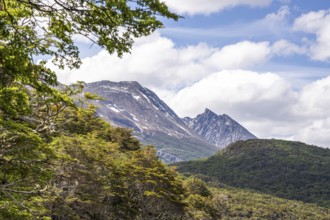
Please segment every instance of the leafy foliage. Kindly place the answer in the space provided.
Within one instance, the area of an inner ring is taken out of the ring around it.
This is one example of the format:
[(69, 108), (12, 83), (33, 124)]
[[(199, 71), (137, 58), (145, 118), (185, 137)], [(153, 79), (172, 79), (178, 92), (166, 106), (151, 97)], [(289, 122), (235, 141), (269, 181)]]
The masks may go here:
[(151, 34), (154, 30), (163, 26), (158, 17), (164, 17), (176, 20), (180, 17), (169, 11), (166, 5), (158, 0), (120, 1), (103, 0), (99, 1), (91, 0), (82, 0), (78, 1), (72, 0), (65, 1), (57, 0), (52, 1), (30, 0), (0, 0), (0, 113), (7, 117), (16, 117), (27, 114), (30, 107), (29, 93), (25, 86), (33, 88), (39, 93), (45, 93), (49, 96), (60, 98), (52, 86), (58, 85), (55, 73), (45, 66), (46, 61), (42, 61), (36, 64), (34, 61), (36, 56), (53, 56), (53, 63), (61, 68), (67, 67), (72, 68), (78, 68), (81, 63), (79, 56), (79, 50), (73, 39), (77, 36), (83, 36), (99, 46), (106, 48), (109, 53), (116, 53), (120, 56), (124, 53), (129, 51), (135, 38)]
[(132, 219), (172, 219), (183, 215), (183, 190), (182, 181), (174, 171), (159, 161), (152, 147), (140, 147), (140, 143), (132, 136), (129, 130), (118, 128), (114, 128), (96, 116), (95, 108), (91, 105), (87, 109), (70, 107), (70, 105), (53, 118), (55, 133), (47, 130), (47, 134), (33, 132), (37, 119), (25, 124), (16, 123), (10, 124), (2, 122), (1, 147), (1, 170), (0, 174), (1, 182), (0, 216), (15, 219), (49, 218), (56, 219), (124, 219), (128, 217)]
[(251, 191), (232, 188), (213, 188), (212, 191), (213, 195), (211, 204), (212, 203), (216, 210), (221, 212), (221, 219), (323, 219), (327, 219), (330, 214), (330, 209), (311, 204), (307, 204), (302, 202), (283, 199), (268, 195), (256, 193)]
[[(320, 207), (314, 204), (306, 204), (302, 202), (283, 199), (269, 195), (257, 193), (249, 190), (245, 190), (227, 187), (226, 188), (220, 187), (211, 187), (207, 186), (208, 194), (203, 195), (197, 191), (193, 192), (188, 190), (189, 194), (187, 194), (186, 199), (187, 206), (185, 208), (187, 219), (323, 219), (327, 219), (330, 214), (330, 209), (328, 208)], [(199, 185), (204, 182), (195, 176), (191, 176), (185, 180), (184, 185), (191, 185), (193, 182)], [(205, 182), (203, 185), (206, 186)]]
[(36, 58), (51, 56), (54, 64), (61, 68), (78, 68), (81, 63), (78, 50), (73, 39), (80, 35), (105, 48), (110, 53), (116, 53), (120, 56), (131, 48), (134, 38), (148, 35), (156, 29), (163, 26), (158, 17), (164, 17), (176, 20), (180, 17), (170, 12), (164, 3), (157, 0), (126, 1), (92, 0), (70, 1), (10, 0), (0, 0), (0, 182), (0, 219), (112, 219), (124, 214), (132, 217), (141, 218), (162, 214), (162, 218), (182, 215), (181, 201), (182, 185), (176, 174), (156, 159), (153, 150), (140, 147), (139, 143), (131, 134), (129, 130), (112, 127), (105, 122), (95, 117), (95, 107), (89, 106), (83, 110), (84, 99), (96, 99), (101, 98), (91, 94), (85, 94), (83, 98), (76, 101), (81, 106), (77, 106), (72, 97), (80, 93), (83, 87), (82, 81), (70, 86), (59, 85), (55, 73), (46, 67), (46, 61), (35, 63)]
[(18, 219), (25, 217), (32, 217), (32, 215), (39, 215), (45, 211), (42, 203), (45, 199), (40, 195), (47, 190), (48, 182), (51, 176), (51, 168), (49, 165), (49, 161), (53, 156), (53, 149), (49, 146), (47, 146), (44, 140), (30, 128), (25, 124), (21, 124), (5, 121), (0, 121), (0, 167), (0, 218), (5, 219), (11, 219), (15, 217)]
[(201, 174), (206, 176), (205, 180), (216, 180), (227, 185), (235, 187), (251, 189), (285, 198), (304, 201), (310, 203), (316, 203), (330, 208), (330, 150), (308, 145), (298, 142), (293, 142), (277, 140), (249, 140), (247, 141), (239, 141), (227, 147), (208, 159), (196, 161), (183, 162), (176, 164), (180, 172), (186, 173)]
[(188, 192), (188, 193), (192, 194), (196, 194), (201, 196), (206, 197), (210, 195), (212, 195), (211, 194), (208, 188), (205, 183), (205, 182), (200, 179), (196, 178), (195, 176), (191, 176), (185, 181), (184, 185)]

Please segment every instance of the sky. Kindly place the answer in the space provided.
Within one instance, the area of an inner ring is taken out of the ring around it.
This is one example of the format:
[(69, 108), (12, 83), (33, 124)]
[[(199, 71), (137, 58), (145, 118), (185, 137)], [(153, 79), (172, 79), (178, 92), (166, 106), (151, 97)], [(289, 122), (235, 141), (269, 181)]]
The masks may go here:
[(171, 10), (183, 16), (178, 22), (163, 20), (165, 28), (158, 30), (148, 37), (137, 39), (130, 54), (125, 54), (121, 59), (95, 46), (91, 47), (91, 43), (79, 37), (75, 39), (80, 48), (84, 63), (79, 70), (59, 70), (51, 66), (56, 72), (60, 82), (68, 84), (78, 80), (88, 82), (103, 80), (120, 81), (136, 81), (155, 92), (162, 99), (181, 117), (189, 116), (194, 117), (208, 108), (218, 114), (227, 114), (240, 123), (259, 138), (272, 138), (301, 141), (323, 147), (330, 147), (330, 56), (330, 0), (188, 0), (164, 0)]

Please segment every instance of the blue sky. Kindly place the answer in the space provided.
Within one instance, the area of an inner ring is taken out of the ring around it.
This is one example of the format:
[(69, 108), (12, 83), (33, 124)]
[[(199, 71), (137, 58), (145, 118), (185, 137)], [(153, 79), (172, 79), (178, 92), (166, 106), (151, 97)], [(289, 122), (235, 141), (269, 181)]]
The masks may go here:
[[(175, 42), (177, 47), (183, 47), (192, 44), (196, 44), (200, 42), (204, 42), (215, 47), (222, 47), (229, 44), (246, 40), (255, 42), (264, 41), (268, 41), (272, 43), (284, 39), (302, 47), (304, 44), (304, 40), (308, 39), (312, 41), (316, 41), (316, 35), (299, 31), (292, 28), (296, 19), (303, 14), (314, 11), (326, 10), (330, 8), (330, 2), (323, 0), (304, 1), (298, 0), (277, 0), (272, 2), (268, 5), (263, 7), (253, 7), (245, 5), (239, 5), (236, 7), (225, 8), (218, 12), (214, 12), (210, 14), (204, 14), (202, 11), (193, 15), (185, 13), (184, 18), (177, 22), (169, 21), (165, 20), (166, 28), (160, 31), (163, 35), (170, 38)], [(311, 68), (315, 68), (315, 75), (298, 75), (297, 78), (305, 77), (307, 81), (326, 76), (330, 66), (328, 59), (327, 62), (317, 60), (313, 60), (305, 54), (297, 54), (294, 56), (287, 56), (283, 57), (279, 56), (272, 58), (266, 65), (258, 66), (257, 70), (266, 71), (282, 71), (290, 68), (290, 69), (306, 67), (307, 69)], [(283, 15), (279, 20), (271, 22), (265, 18), (270, 15), (280, 16), (282, 10)]]
[(66, 83), (82, 80), (88, 82), (101, 80), (124, 81), (137, 81), (154, 91), (182, 117), (187, 116), (193, 117), (208, 108), (219, 114), (228, 114), (260, 138), (278, 138), (303, 141), (325, 147), (330, 147), (330, 116), (328, 112), (330, 108), (330, 0), (194, 0), (188, 1), (164, 0), (172, 10), (185, 17), (177, 22), (164, 20), (165, 28), (157, 31), (150, 36), (136, 40), (131, 52), (120, 59), (95, 46), (90, 49), (90, 42), (77, 37), (76, 41), (82, 50), (83, 64), (79, 70), (56, 70), (60, 81)]

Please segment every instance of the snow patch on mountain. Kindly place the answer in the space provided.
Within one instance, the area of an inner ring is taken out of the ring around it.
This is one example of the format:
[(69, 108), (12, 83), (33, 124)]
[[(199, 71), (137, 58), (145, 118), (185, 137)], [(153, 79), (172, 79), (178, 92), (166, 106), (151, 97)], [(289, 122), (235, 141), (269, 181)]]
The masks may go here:
[[(97, 114), (104, 119), (113, 125), (133, 129), (136, 135), (140, 137), (141, 141), (148, 140), (152, 140), (152, 142), (143, 142), (147, 144), (155, 145), (158, 150), (159, 157), (164, 161), (169, 161), (176, 162), (185, 159), (184, 153), (191, 156), (185, 157), (189, 159), (208, 156), (218, 149), (214, 146), (222, 147), (237, 140), (243, 140), (248, 138), (255, 137), (237, 123), (228, 116), (225, 115), (219, 116), (207, 109), (204, 113), (194, 118), (179, 118), (174, 111), (153, 92), (136, 82), (121, 82), (101, 81), (87, 84), (84, 91), (97, 94), (105, 99), (92, 101), (97, 107)], [(185, 149), (175, 149), (183, 147)]]

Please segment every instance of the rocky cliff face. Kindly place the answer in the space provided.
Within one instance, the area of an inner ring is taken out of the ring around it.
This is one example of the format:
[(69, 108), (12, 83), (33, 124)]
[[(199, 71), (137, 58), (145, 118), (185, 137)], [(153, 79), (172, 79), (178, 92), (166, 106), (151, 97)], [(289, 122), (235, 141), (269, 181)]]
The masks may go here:
[(218, 116), (209, 110), (193, 119), (190, 118), (180, 119), (173, 110), (162, 101), (155, 93), (136, 82), (121, 82), (101, 81), (87, 84), (84, 91), (97, 94), (104, 98), (104, 100), (93, 101), (98, 108), (97, 112), (99, 116), (114, 125), (133, 129), (137, 137), (145, 144), (150, 144), (156, 146), (159, 155), (162, 160), (169, 163), (209, 156), (213, 154), (217, 149), (235, 141), (248, 139), (247, 137), (255, 137), (242, 127), (228, 116)]
[(159, 131), (159, 132), (180, 138), (186, 136), (193, 136), (195, 135), (169, 107), (154, 93), (148, 89), (143, 87), (138, 82), (119, 82), (101, 81), (99, 82), (91, 83), (86, 85), (85, 90), (99, 95), (105, 99), (105, 101), (96, 101), (95, 104), (99, 107), (98, 112), (99, 116), (115, 125), (125, 127), (132, 128), (139, 133), (150, 133)]
[(204, 113), (200, 114), (195, 118), (191, 118), (187, 117), (183, 119), (187, 126), (191, 129), (197, 134), (205, 139), (209, 143), (221, 148), (228, 146), (230, 144), (239, 140), (256, 139), (256, 136), (255, 136), (237, 122), (227, 115), (223, 114), (224, 115), (218, 115), (207, 108)]
[[(99, 116), (114, 125), (133, 129), (137, 137), (145, 144), (151, 144), (157, 147), (160, 158), (167, 163), (209, 156), (216, 151), (216, 147), (209, 144), (190, 129), (186, 125), (176, 114), (173, 110), (166, 105), (155, 93), (135, 82), (121, 82), (99, 81), (101, 82), (90, 83), (86, 85), (84, 91), (98, 94), (106, 100), (93, 101), (98, 108), (97, 112)], [(195, 153), (188, 152), (194, 148)]]

